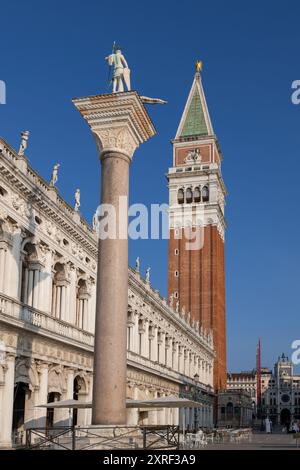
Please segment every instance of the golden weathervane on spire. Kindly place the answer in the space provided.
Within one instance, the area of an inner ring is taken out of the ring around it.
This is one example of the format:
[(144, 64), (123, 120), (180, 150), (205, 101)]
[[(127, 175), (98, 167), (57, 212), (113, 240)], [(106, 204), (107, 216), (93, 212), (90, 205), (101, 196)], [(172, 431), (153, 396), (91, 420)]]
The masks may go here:
[(197, 60), (195, 64), (196, 72), (198, 73), (202, 71), (203, 63), (202, 61)]

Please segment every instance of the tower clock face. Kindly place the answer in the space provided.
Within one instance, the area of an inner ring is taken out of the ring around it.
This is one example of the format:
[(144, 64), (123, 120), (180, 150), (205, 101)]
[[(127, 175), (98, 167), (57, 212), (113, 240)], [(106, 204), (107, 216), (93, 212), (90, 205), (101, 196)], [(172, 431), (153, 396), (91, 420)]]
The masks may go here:
[(281, 397), (281, 401), (285, 403), (288, 403), (290, 400), (290, 398), (288, 394), (283, 394)]

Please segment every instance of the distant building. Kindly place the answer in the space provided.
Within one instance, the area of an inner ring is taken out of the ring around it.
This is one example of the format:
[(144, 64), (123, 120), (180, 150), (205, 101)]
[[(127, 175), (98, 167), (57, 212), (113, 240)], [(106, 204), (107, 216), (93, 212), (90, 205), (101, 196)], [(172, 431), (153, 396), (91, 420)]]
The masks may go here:
[[(289, 361), (288, 357), (283, 354), (278, 359), (274, 366), (274, 372), (268, 368), (261, 368), (261, 387), (262, 391), (261, 410), (261, 417), (269, 416), (274, 424), (284, 424), (289, 423), (294, 419), (300, 419), (300, 375), (295, 375), (293, 369), (293, 363)], [(253, 413), (256, 414), (257, 410), (257, 375), (255, 369), (249, 372), (231, 373), (227, 374), (227, 391), (243, 391), (250, 395), (252, 403)]]
[(250, 396), (251, 400), (251, 404), (254, 414), (256, 411), (257, 399), (256, 395), (257, 391), (257, 383), (256, 370), (247, 371), (236, 373), (227, 373), (227, 390), (234, 391), (241, 391), (245, 392)]
[(218, 421), (217, 423), (219, 427), (246, 427), (251, 426), (253, 417), (252, 400), (250, 394), (243, 390), (226, 390), (218, 392)]
[(262, 388), (262, 415), (270, 417), (274, 424), (288, 424), (294, 419), (300, 419), (300, 375), (295, 375), (293, 369), (293, 363), (289, 361), (288, 357), (283, 354), (274, 365), (274, 373), (268, 377), (265, 377), (265, 383)]

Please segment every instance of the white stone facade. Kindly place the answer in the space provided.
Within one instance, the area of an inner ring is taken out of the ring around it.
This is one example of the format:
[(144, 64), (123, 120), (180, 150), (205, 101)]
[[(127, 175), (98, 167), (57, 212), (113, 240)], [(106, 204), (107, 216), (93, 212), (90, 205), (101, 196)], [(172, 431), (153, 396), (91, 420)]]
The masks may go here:
[[(26, 158), (17, 154), (4, 140), (0, 139), (0, 386), (0, 447), (9, 447), (19, 439), (26, 428), (69, 423), (68, 410), (47, 410), (36, 406), (50, 401), (76, 398), (83, 401), (92, 401), (93, 353), (95, 314), (97, 245), (96, 234), (74, 209), (60, 197), (55, 187), (49, 185), (30, 167)], [(155, 290), (133, 270), (129, 269), (127, 377), (127, 398), (142, 399), (169, 395), (188, 396), (199, 401), (199, 409), (182, 411), (186, 416), (186, 423), (191, 426), (212, 426), (212, 389), (214, 352), (212, 339), (173, 311)], [(181, 420), (176, 409), (165, 409), (146, 412), (132, 408), (128, 413), (128, 424), (176, 424)], [(90, 425), (90, 410), (78, 410), (77, 425)]]

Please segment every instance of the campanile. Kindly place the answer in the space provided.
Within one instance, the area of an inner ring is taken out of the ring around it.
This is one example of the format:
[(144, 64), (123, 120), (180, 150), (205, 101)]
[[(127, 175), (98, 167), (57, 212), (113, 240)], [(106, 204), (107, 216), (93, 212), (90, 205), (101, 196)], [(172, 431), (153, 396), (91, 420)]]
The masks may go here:
[(224, 234), (225, 230), (224, 210), (226, 191), (221, 172), (222, 155), (212, 125), (202, 85), (201, 74), (202, 63), (197, 61), (194, 79), (173, 144), (173, 165), (169, 170), (167, 175), (169, 190), (169, 212), (170, 234), (168, 253), (168, 297), (177, 310), (190, 317), (191, 321), (196, 322), (207, 332), (212, 331), (216, 355), (214, 367), (214, 385), (216, 390), (226, 388), (226, 329), (225, 304)]

